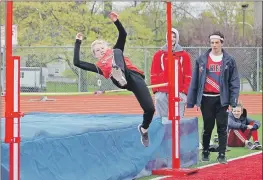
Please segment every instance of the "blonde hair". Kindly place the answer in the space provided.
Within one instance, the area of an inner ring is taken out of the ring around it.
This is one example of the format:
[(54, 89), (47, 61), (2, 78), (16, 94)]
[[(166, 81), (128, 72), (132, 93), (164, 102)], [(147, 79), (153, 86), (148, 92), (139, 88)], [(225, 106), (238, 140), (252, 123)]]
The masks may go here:
[(237, 105), (235, 106), (237, 107), (241, 107), (241, 110), (243, 110), (243, 102), (242, 101), (238, 101)]
[(102, 40), (96, 40), (92, 42), (91, 46), (91, 50), (93, 57), (95, 55), (94, 50), (94, 46), (98, 44), (102, 44), (103, 45), (107, 48), (109, 47), (108, 43), (106, 41)]

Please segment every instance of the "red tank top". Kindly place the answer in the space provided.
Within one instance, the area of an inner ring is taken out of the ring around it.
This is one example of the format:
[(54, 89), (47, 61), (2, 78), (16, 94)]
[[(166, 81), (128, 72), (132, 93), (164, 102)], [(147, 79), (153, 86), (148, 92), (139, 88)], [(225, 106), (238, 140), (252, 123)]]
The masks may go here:
[[(110, 78), (110, 77), (112, 70), (113, 51), (114, 50), (111, 49), (107, 50), (104, 56), (96, 63), (97, 67), (99, 67), (103, 73), (103, 75), (106, 79)], [(131, 70), (135, 71), (141, 74), (143, 74), (143, 71), (139, 70), (136, 66), (133, 65), (128, 57), (124, 57), (124, 60), (127, 68)]]
[(105, 54), (102, 58), (97, 61), (96, 65), (100, 68), (103, 73), (103, 76), (108, 79), (110, 76), (112, 70), (112, 66), (113, 52), (110, 48), (109, 50), (107, 50)]
[(222, 61), (222, 60), (219, 62), (214, 62), (211, 58), (209, 54), (206, 70), (207, 68), (206, 75), (206, 81), (204, 87), (204, 92), (219, 93), (220, 95), (220, 72)]

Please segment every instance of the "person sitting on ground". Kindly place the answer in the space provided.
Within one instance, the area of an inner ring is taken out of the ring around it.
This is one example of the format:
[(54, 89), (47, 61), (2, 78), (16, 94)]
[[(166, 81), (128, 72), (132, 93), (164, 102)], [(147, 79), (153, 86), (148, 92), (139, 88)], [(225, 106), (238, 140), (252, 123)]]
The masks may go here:
[[(248, 148), (252, 150), (256, 149), (257, 150), (262, 149), (262, 145), (260, 145), (258, 135), (258, 129), (261, 125), (259, 121), (255, 120), (250, 119), (252, 118), (247, 117), (247, 110), (243, 107), (242, 103), (238, 103), (236, 107), (232, 109), (232, 112), (229, 112), (228, 119), (228, 146), (231, 147), (242, 147), (246, 146)], [(250, 139), (252, 135), (253, 139), (254, 143), (253, 144), (250, 140)]]

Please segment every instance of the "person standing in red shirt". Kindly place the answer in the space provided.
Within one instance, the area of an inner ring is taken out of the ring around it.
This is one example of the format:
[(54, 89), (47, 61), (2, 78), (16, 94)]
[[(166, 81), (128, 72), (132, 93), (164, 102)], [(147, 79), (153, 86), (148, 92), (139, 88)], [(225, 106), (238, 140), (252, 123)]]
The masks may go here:
[[(180, 106), (180, 117), (183, 118), (185, 110), (188, 88), (190, 84), (192, 73), (191, 62), (189, 54), (178, 44), (179, 40), (179, 32), (174, 28), (172, 28), (172, 42), (173, 60), (179, 60), (179, 70), (178, 74), (179, 76), (179, 95), (181, 99)], [(168, 83), (168, 53), (167, 42), (163, 47), (154, 54), (151, 67), (151, 83), (152, 85), (164, 83)], [(157, 116), (162, 117), (163, 123), (170, 123), (167, 119), (168, 113), (168, 86), (163, 87), (153, 88), (152, 90), (155, 96), (156, 112)], [(166, 41), (167, 39), (167, 33), (166, 35)]]

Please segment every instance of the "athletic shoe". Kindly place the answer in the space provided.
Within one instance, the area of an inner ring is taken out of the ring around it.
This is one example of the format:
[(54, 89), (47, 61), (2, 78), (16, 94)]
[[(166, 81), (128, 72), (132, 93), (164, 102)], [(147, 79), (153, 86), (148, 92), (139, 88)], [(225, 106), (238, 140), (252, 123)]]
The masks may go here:
[(227, 164), (227, 160), (225, 156), (225, 154), (221, 153), (220, 152), (217, 158), (217, 161), (221, 164)]
[(257, 150), (261, 150), (262, 149), (262, 145), (257, 141), (255, 142), (254, 143), (255, 149)]
[(256, 145), (252, 143), (249, 141), (247, 141), (246, 146), (248, 149), (252, 150), (256, 149)]
[(121, 69), (117, 66), (116, 65), (112, 67), (112, 74), (111, 74), (114, 79), (119, 83), (119, 85), (123, 87), (123, 86), (127, 85), (127, 82), (124, 74)]
[(202, 155), (202, 161), (205, 162), (211, 161), (210, 160), (210, 154), (209, 150), (203, 150)]
[(142, 127), (142, 126), (140, 123), (138, 126), (138, 131), (140, 132), (141, 138), (141, 143), (146, 147), (150, 146), (149, 145), (149, 141), (148, 132), (143, 133), (141, 129)]

